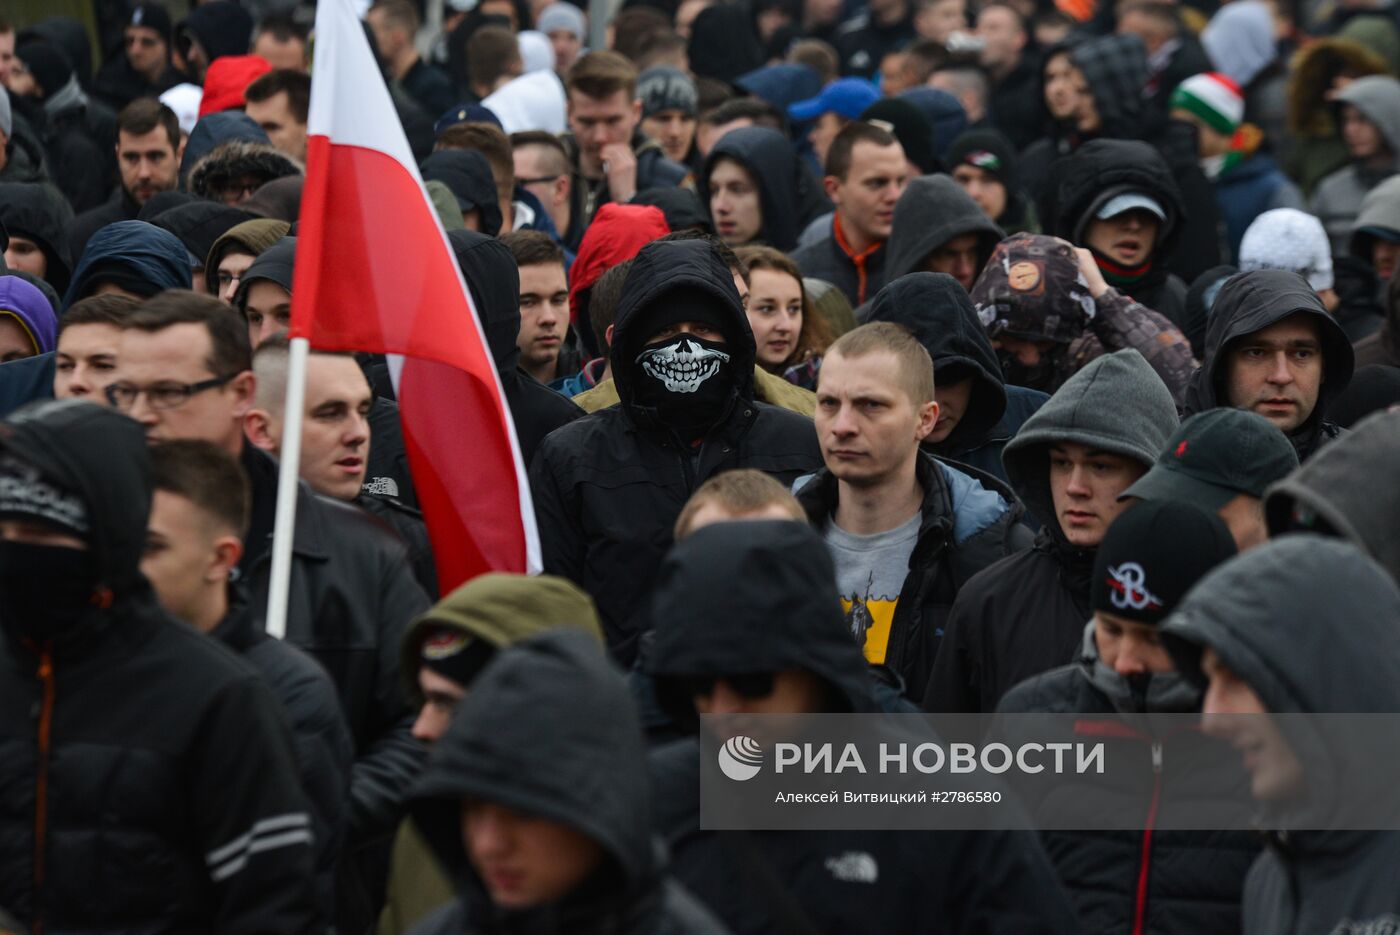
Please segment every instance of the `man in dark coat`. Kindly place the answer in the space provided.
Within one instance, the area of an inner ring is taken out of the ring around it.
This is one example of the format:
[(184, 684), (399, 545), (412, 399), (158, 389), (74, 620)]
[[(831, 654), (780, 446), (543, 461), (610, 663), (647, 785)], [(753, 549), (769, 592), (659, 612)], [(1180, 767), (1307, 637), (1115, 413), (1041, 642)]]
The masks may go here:
[(413, 930), (427, 935), (532, 931), (536, 925), (583, 935), (723, 935), (725, 929), (704, 906), (672, 879), (652, 839), (642, 731), (628, 689), (592, 635), (564, 626), (501, 649), (475, 681), (434, 751), (410, 805), (412, 817), (460, 892), (460, 899)]
[(1017, 522), (1023, 510), (1006, 486), (942, 463), (920, 449), (920, 442), (934, 431), (943, 410), (935, 400), (934, 367), (926, 349), (902, 327), (889, 323), (870, 323), (845, 334), (828, 349), (819, 378), (815, 423), (826, 467), (798, 490), (799, 500), (831, 550), (849, 628), (869, 663), (889, 668), (917, 698), (926, 684), (947, 616), (960, 587), (977, 571), (1031, 543), (1031, 533)]
[(74, 259), (69, 250), (67, 230), (73, 219), (71, 210), (56, 190), (42, 184), (0, 183), (0, 224), (9, 232), (10, 240), (8, 251), (11, 269), (29, 272), (48, 282), (61, 297), (66, 292), (73, 269)]
[(1305, 461), (1319, 446), (1341, 435), (1342, 429), (1324, 420), (1327, 406), (1345, 388), (1353, 373), (1354, 353), (1345, 333), (1304, 278), (1296, 273), (1280, 270), (1256, 270), (1231, 277), (1219, 292), (1210, 317), (1203, 362), (1193, 377), (1185, 399), (1188, 414), (1222, 405), (1251, 410), (1267, 418), (1288, 435), (1301, 459)]
[(115, 926), (139, 931), (312, 932), (327, 928), (314, 887), (312, 820), (294, 768), (285, 718), (266, 683), (223, 648), (163, 613), (139, 570), (152, 494), (150, 461), (137, 423), (88, 402), (65, 400), (36, 404), (0, 425), (3, 446), (0, 506), (0, 592), (5, 610), (0, 648), (0, 766), (6, 791), (0, 813), (0, 901), (32, 930), (93, 931)]
[(737, 467), (755, 467), (788, 484), (822, 466), (812, 421), (753, 399), (754, 341), (730, 271), (711, 244), (698, 240), (649, 244), (639, 253), (626, 279), (617, 313), (610, 355), (620, 403), (573, 422), (544, 439), (531, 466), (531, 483), (547, 571), (573, 580), (597, 599), (611, 650), (623, 662), (631, 662), (642, 629), (642, 602), (671, 539), (673, 523), (690, 494), (711, 475)]
[[(1033, 834), (997, 829), (974, 831), (782, 831), (714, 832), (700, 829), (700, 751), (696, 737), (687, 737), (652, 751), (651, 768), (657, 827), (674, 855), (676, 876), (740, 935), (775, 932), (914, 931), (936, 918), (939, 931), (954, 933), (1043, 933), (1076, 931), (1070, 908)], [(820, 536), (799, 522), (771, 521), (720, 522), (701, 528), (679, 543), (663, 564), (651, 611), (656, 630), (646, 663), (664, 707), (693, 733), (699, 714), (863, 714), (877, 721), (876, 681), (843, 623), (830, 555)]]
[[(1233, 757), (1219, 742), (1203, 741), (1193, 733), (1153, 730), (1150, 717), (1132, 724), (1114, 715), (1187, 714), (1200, 710), (1200, 688), (1180, 675), (1159, 639), (1158, 626), (1202, 575), (1236, 554), (1229, 532), (1219, 520), (1194, 506), (1167, 501), (1134, 505), (1112, 524), (1097, 551), (1090, 591), (1092, 612), (1075, 661), (1017, 684), (1000, 702), (999, 713), (1076, 715), (1073, 728), (1056, 739), (1072, 742), (1090, 736), (1112, 746), (1111, 760), (1137, 764), (1126, 785), (1093, 776), (1068, 780), (1068, 785), (1025, 805), (1051, 825), (1061, 809), (1082, 807), (1094, 811), (1123, 808), (1147, 817), (1141, 833), (1122, 831), (1046, 831), (1043, 844), (1067, 887), (1085, 932), (1234, 933), (1240, 930), (1240, 896), (1247, 870), (1260, 848), (1254, 836), (1246, 831), (1171, 831), (1176, 816), (1214, 804), (1227, 808), (1244, 794), (1244, 773), (1205, 770), (1211, 758)], [(1155, 771), (1154, 782), (1135, 783), (1147, 771)], [(1015, 733), (1020, 720), (1003, 721)]]
[(1002, 453), (1011, 483), (1031, 512), (1046, 524), (1032, 549), (1010, 556), (982, 571), (964, 586), (954, 604), (924, 700), (925, 710), (936, 712), (991, 712), (1008, 689), (1024, 679), (1072, 661), (1088, 616), (1090, 581), (1096, 547), (1114, 519), (1127, 507), (1117, 496), (1149, 469), (1178, 423), (1176, 409), (1167, 388), (1136, 351), (1126, 350), (1101, 357), (1075, 375), (1027, 422)]

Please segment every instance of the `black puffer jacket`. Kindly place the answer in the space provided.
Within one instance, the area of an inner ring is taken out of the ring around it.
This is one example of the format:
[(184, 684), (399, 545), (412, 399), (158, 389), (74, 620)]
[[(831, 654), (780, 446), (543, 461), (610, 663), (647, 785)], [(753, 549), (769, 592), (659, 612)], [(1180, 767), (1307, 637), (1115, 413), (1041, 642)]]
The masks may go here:
[(449, 232), (448, 237), (469, 289), (497, 370), (511, 414), (523, 460), (529, 464), (541, 442), (558, 427), (583, 416), (583, 410), (569, 400), (540, 383), (518, 368), (519, 350), (515, 342), (520, 329), (518, 269), (508, 248), (495, 238), (471, 231), (457, 230)]
[[(994, 829), (965, 832), (800, 830), (794, 831), (715, 832), (700, 829), (700, 761), (697, 739), (687, 738), (654, 750), (650, 764), (657, 827), (673, 852), (676, 876), (740, 935), (834, 932), (1046, 933), (1074, 931), (1071, 910), (1033, 833)], [(902, 718), (877, 719), (873, 680), (842, 619), (829, 551), (813, 530), (789, 521), (718, 523), (698, 530), (676, 546), (662, 567), (653, 608), (657, 630), (647, 664), (673, 711), (682, 700), (668, 686), (677, 677), (730, 675), (798, 669), (818, 677), (828, 690), (828, 711), (866, 714), (874, 730), (896, 729)]]
[[(438, 742), (411, 804), (411, 817), (462, 894), (458, 901), (413, 930), (421, 935), (483, 935), (487, 933), (566, 932), (575, 935), (723, 935), (725, 928), (668, 874), (661, 850), (652, 839), (642, 731), (626, 685), (591, 635), (574, 628), (559, 628), (507, 648), (482, 674), (456, 713), (447, 734)], [(562, 900), (525, 910), (505, 910), (495, 907), (463, 848), (460, 815), (464, 797), (499, 804), (567, 826), (600, 845), (607, 865)]]
[(231, 587), (229, 611), (210, 635), (239, 655), (261, 675), (282, 706), (291, 726), (297, 772), (313, 818), (316, 860), (316, 881), (321, 908), (327, 919), (334, 913), (336, 871), (348, 824), (348, 795), (354, 746), (337, 697), (334, 682), (310, 656), (289, 643), (269, 636), (260, 626), (240, 587)]
[(34, 930), (81, 933), (313, 932), (327, 927), (316, 900), (310, 814), (297, 779), (285, 717), (267, 685), (228, 650), (163, 614), (139, 569), (151, 496), (150, 468), (139, 425), (94, 404), (69, 400), (37, 404), (0, 426), (4, 447), (82, 498), (89, 510), (99, 583), (110, 591), (110, 606), (92, 610), (71, 637), (35, 645), (8, 624), (0, 641), (0, 848), (0, 903)]
[(1296, 273), (1278, 270), (1257, 270), (1232, 276), (1221, 288), (1211, 311), (1202, 363), (1194, 375), (1184, 397), (1187, 415), (1230, 404), (1227, 392), (1230, 346), (1239, 339), (1296, 314), (1305, 314), (1316, 324), (1322, 345), (1323, 378), (1316, 404), (1308, 420), (1288, 435), (1302, 462), (1319, 446), (1341, 434), (1340, 427), (1324, 421), (1325, 410), (1349, 382), (1354, 366), (1354, 352), (1346, 334), (1304, 279)]
[[(1024, 681), (1006, 694), (997, 710), (1005, 714), (1076, 714), (1072, 736), (1055, 738), (1072, 743), (1090, 737), (1113, 748), (1108, 755), (1116, 763), (1128, 756), (1142, 771), (1155, 773), (1150, 783), (1139, 776), (1108, 787), (1101, 775), (1088, 782), (1067, 782), (1039, 802), (1025, 803), (1034, 816), (1084, 808), (1087, 801), (1106, 808), (1135, 810), (1146, 816), (1144, 831), (1052, 831), (1042, 834), (1044, 846), (1072, 898), (1084, 933), (1119, 933), (1232, 935), (1240, 930), (1240, 901), (1246, 875), (1263, 842), (1251, 832), (1154, 830), (1154, 825), (1173, 825), (1173, 816), (1216, 807), (1228, 808), (1248, 796), (1243, 771), (1222, 777), (1219, 790), (1201, 789), (1200, 777), (1221, 772), (1206, 766), (1231, 761), (1235, 754), (1218, 741), (1196, 734), (1153, 733), (1130, 727), (1113, 701), (1092, 682), (1095, 678), (1124, 678), (1100, 665), (1092, 633), (1086, 634), (1079, 661)], [(1180, 692), (1181, 704), (1148, 707), (1149, 712), (1199, 711), (1200, 692)], [(1157, 802), (1141, 793), (1152, 788)], [(1124, 683), (1119, 697), (1132, 694)]]
[(931, 712), (992, 712), (1006, 691), (1023, 680), (1072, 661), (1089, 611), (1089, 596), (1095, 549), (1072, 545), (1063, 534), (1049, 481), (1049, 446), (1067, 441), (1126, 457), (1150, 468), (1178, 424), (1175, 406), (1164, 384), (1136, 351), (1126, 350), (1098, 358), (1072, 377), (1023, 427), (1002, 454), (1012, 485), (1030, 511), (1046, 524), (1032, 549), (1010, 556), (982, 571), (963, 587), (950, 615), (945, 636), (924, 697), (924, 709)]
[[(634, 658), (636, 639), (643, 629), (643, 599), (672, 540), (672, 527), (685, 502), (704, 479), (741, 466), (762, 470), (787, 485), (823, 466), (815, 431), (809, 418), (754, 400), (753, 377), (755, 350), (751, 332), (730, 272), (709, 243), (694, 241), (650, 244), (637, 257), (625, 283), (615, 322), (612, 367), (620, 403), (568, 424), (544, 440), (531, 467), (530, 476), (546, 571), (572, 579), (597, 600), (610, 648), (625, 663)], [(716, 310), (732, 322), (731, 332), (740, 338), (729, 348), (736, 380), (726, 414), (707, 435), (697, 451), (682, 451), (670, 430), (634, 399), (633, 384), (638, 367), (623, 351), (648, 337), (632, 334), (639, 321), (677, 287), (701, 291), (712, 297)]]
[[(999, 481), (962, 464), (956, 468), (940, 463), (931, 455), (921, 452), (915, 471), (923, 492), (922, 519), (906, 577), (901, 587), (892, 621), (883, 664), (899, 676), (908, 694), (920, 699), (927, 683), (951, 607), (960, 588), (977, 572), (997, 561), (1030, 546), (1033, 535), (1018, 522), (1024, 510), (1010, 489)], [(839, 500), (839, 481), (825, 467), (797, 493), (813, 527), (822, 531), (833, 519)]]
[(1114, 196), (1131, 192), (1148, 195), (1164, 208), (1168, 218), (1160, 224), (1157, 244), (1152, 254), (1153, 266), (1139, 281), (1129, 284), (1115, 281), (1106, 270), (1105, 276), (1119, 291), (1166, 317), (1186, 334), (1185, 312), (1187, 284), (1167, 270), (1188, 222), (1179, 189), (1166, 162), (1154, 148), (1140, 141), (1102, 139), (1088, 142), (1056, 168), (1052, 176), (1059, 181), (1054, 200), (1056, 215), (1044, 218), (1046, 232), (1085, 247), (1085, 234), (1097, 211)]

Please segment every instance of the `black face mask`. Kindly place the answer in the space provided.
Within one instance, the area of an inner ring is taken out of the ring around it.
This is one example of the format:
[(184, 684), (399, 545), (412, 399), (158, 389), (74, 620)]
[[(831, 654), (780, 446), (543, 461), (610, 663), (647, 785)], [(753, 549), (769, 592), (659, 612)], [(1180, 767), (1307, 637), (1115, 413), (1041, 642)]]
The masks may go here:
[(1021, 363), (1015, 355), (1006, 350), (998, 350), (998, 356), (1004, 382), (1008, 384), (1053, 393), (1059, 353), (1057, 349), (1041, 353), (1040, 360), (1036, 365), (1029, 367)]
[(97, 580), (96, 559), (92, 552), (64, 547), (0, 541), (0, 624), (12, 636), (38, 644), (65, 638), (77, 630), (82, 621), (93, 609), (93, 597)]
[(705, 340), (683, 332), (666, 343), (647, 347), (636, 358), (635, 398), (640, 405), (656, 410), (660, 420), (687, 442), (702, 435), (720, 420), (733, 390), (734, 381), (731, 357), (724, 343)]

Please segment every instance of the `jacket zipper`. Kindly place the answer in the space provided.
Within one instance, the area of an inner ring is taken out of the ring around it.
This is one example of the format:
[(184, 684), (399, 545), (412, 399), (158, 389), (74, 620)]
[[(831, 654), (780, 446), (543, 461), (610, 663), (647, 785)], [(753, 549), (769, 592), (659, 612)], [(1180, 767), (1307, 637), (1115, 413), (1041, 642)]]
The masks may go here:
[(44, 927), (41, 908), (41, 896), (45, 875), (47, 816), (47, 785), (50, 751), (52, 711), (54, 706), (55, 690), (52, 657), (48, 646), (40, 651), (38, 674), (42, 691), (42, 701), (38, 719), (38, 760), (34, 828), (34, 919), (31, 925), (32, 935), (42, 935)]
[(1145, 935), (1145, 915), (1149, 876), (1152, 836), (1159, 804), (1162, 766), (1162, 745), (1160, 741), (1153, 741), (1151, 749), (1154, 777), (1153, 791), (1143, 835), (1136, 898), (1133, 935)]

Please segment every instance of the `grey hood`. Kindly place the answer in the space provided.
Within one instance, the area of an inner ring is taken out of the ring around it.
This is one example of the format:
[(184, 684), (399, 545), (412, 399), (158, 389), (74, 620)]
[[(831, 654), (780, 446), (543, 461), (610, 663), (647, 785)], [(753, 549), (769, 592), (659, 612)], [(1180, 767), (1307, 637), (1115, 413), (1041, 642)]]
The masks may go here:
[(1400, 156), (1400, 80), (1388, 75), (1372, 75), (1355, 80), (1336, 95), (1333, 102), (1334, 108), (1340, 109), (1344, 104), (1352, 104), (1377, 126), (1392, 152)]
[(1374, 414), (1358, 423), (1349, 433), (1317, 451), (1304, 465), (1273, 486), (1266, 494), (1265, 510), (1271, 536), (1296, 528), (1329, 527), (1335, 534), (1357, 546), (1381, 564), (1395, 580), (1400, 581), (1400, 536), (1395, 535), (1400, 514), (1400, 487), (1392, 482), (1400, 462), (1400, 411)]
[[(1204, 684), (1199, 659), (1207, 646), (1257, 693), (1267, 711), (1282, 714), (1400, 713), (1400, 639), (1396, 639), (1400, 610), (1400, 591), (1385, 570), (1349, 543), (1313, 535), (1288, 535), (1240, 555), (1205, 576), (1162, 625), (1163, 637), (1179, 671)], [(1309, 800), (1271, 808), (1261, 818), (1276, 827), (1313, 828), (1343, 812), (1357, 795), (1393, 795), (1393, 789), (1366, 788), (1388, 780), (1384, 771), (1364, 766), (1367, 746), (1333, 721), (1325, 734), (1291, 720), (1281, 724), (1294, 748), (1309, 753), (1308, 765), (1329, 775), (1308, 774)]]
[(937, 248), (962, 234), (977, 233), (981, 240), (979, 266), (984, 264), (1005, 233), (977, 206), (975, 201), (948, 175), (939, 174), (919, 177), (912, 180), (896, 205), (887, 250), (885, 280), (891, 282), (908, 273), (921, 270), (923, 261)]
[(1353, 228), (1350, 244), (1351, 254), (1369, 265), (1372, 261), (1371, 250), (1375, 237), (1366, 228), (1380, 228), (1400, 232), (1400, 176), (1394, 176), (1382, 182), (1368, 192), (1363, 200)]
[(1048, 446), (1068, 441), (1128, 457), (1150, 468), (1180, 423), (1171, 393), (1138, 351), (1126, 349), (1097, 358), (1066, 381), (1005, 446), (1002, 457), (1008, 480), (1031, 514), (1043, 519), (1056, 539), (1064, 539), (1056, 517), (1049, 481)]

